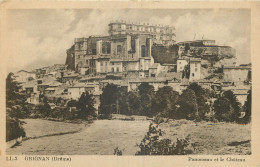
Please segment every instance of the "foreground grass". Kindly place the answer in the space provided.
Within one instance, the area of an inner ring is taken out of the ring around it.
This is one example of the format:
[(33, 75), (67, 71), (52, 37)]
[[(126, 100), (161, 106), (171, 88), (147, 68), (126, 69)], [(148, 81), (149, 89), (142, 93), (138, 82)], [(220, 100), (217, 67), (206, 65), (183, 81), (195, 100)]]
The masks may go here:
[[(13, 148), (7, 148), (7, 154), (15, 154), (38, 155), (113, 155), (115, 147), (118, 147), (122, 150), (124, 155), (133, 155), (140, 149), (135, 145), (140, 142), (148, 130), (149, 125), (150, 121), (133, 121), (111, 120), (97, 120), (90, 124), (76, 124), (52, 121), (37, 119), (28, 119), (24, 121), (28, 124), (24, 124), (25, 131), (30, 139), (22, 142), (21, 144)], [(81, 130), (75, 133), (73, 132), (79, 129)]]
[(160, 124), (159, 126), (165, 134), (163, 136), (164, 138), (168, 138), (175, 142), (177, 138), (184, 138), (188, 137), (195, 146), (194, 154), (200, 154), (221, 155), (225, 155), (229, 154), (236, 155), (244, 155), (251, 154), (251, 143), (250, 145), (251, 137), (251, 125), (243, 125), (232, 123), (218, 123), (204, 122), (194, 123), (193, 121), (183, 120), (175, 120)]
[(35, 138), (42, 136), (46, 136), (61, 133), (66, 133), (73, 132), (81, 130), (84, 126), (84, 124), (77, 124), (61, 122), (51, 121), (40, 119), (22, 119), (22, 121), (26, 123), (23, 124), (23, 128), (25, 129), (27, 139), (28, 138)]

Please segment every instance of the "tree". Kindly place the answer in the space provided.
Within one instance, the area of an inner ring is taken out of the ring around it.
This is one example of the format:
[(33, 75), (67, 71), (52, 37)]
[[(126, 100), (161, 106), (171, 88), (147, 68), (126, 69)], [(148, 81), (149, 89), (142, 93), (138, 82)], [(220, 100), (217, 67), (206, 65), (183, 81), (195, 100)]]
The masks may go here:
[(190, 49), (190, 48), (189, 44), (185, 44), (184, 51), (185, 54), (187, 54)]
[(210, 95), (208, 91), (204, 89), (199, 85), (197, 83), (193, 83), (189, 85), (187, 89), (189, 89), (193, 90), (196, 96), (196, 100), (198, 105), (198, 111), (199, 117), (200, 119), (204, 119), (206, 113), (207, 113), (210, 111), (210, 107), (207, 103), (207, 101), (210, 97)]
[(7, 115), (6, 118), (6, 141), (8, 141), (19, 138), (20, 137), (25, 137), (26, 134), (22, 126), (21, 125), (21, 121), (17, 120), (19, 119), (13, 118), (12, 118)]
[(35, 111), (36, 109), (37, 115), (39, 115), (41, 117), (47, 117), (49, 116), (51, 112), (51, 108), (50, 105), (49, 105), (47, 100), (44, 100), (42, 103), (38, 104), (35, 106)]
[(6, 98), (7, 102), (11, 100), (16, 100), (18, 96), (19, 97), (20, 97), (19, 94), (20, 96), (19, 91), (19, 87), (17, 82), (15, 82), (13, 77), (14, 75), (13, 73), (9, 73), (6, 79)]
[(152, 101), (152, 112), (154, 115), (159, 113), (161, 116), (166, 117), (170, 117), (172, 118), (176, 112), (176, 103), (178, 99), (179, 95), (179, 93), (173, 90), (172, 87), (168, 86), (163, 86), (165, 87), (159, 88), (154, 97)]
[(23, 118), (29, 116), (28, 103), (26, 103), (26, 96), (24, 93), (20, 93), (19, 91), (19, 87), (18, 83), (14, 80), (14, 75), (13, 73), (9, 73), (6, 79), (6, 141), (8, 141), (19, 138), (19, 137), (23, 137), (25, 136), (25, 132), (21, 125), (21, 121), (20, 121), (16, 118)]
[(87, 117), (91, 115), (93, 116), (95, 113), (94, 103), (95, 103), (93, 96), (93, 95), (88, 92), (84, 92), (79, 99), (77, 106), (77, 108), (79, 111), (78, 118), (82, 119), (86, 119)]
[(141, 113), (141, 103), (139, 95), (135, 92), (131, 92), (133, 91), (129, 92), (127, 96), (129, 112), (129, 115), (140, 115)]
[(118, 103), (118, 113), (127, 115), (131, 115), (131, 111), (130, 113), (129, 108), (128, 96), (127, 98), (128, 94), (127, 89), (125, 89), (121, 87), (119, 87), (118, 90), (118, 102), (116, 102), (116, 106)]
[(177, 113), (175, 117), (181, 119), (179, 118), (194, 119), (198, 116), (198, 107), (196, 99), (196, 96), (193, 90), (189, 89), (187, 89), (183, 91), (183, 92), (180, 96), (178, 100), (177, 104), (179, 107), (177, 111)]
[(151, 110), (152, 100), (152, 99), (154, 95), (154, 88), (151, 84), (150, 86), (149, 83), (144, 82), (142, 83), (138, 86), (138, 88), (140, 97), (141, 107), (142, 115), (151, 116), (153, 115)]
[(67, 107), (76, 107), (77, 105), (77, 101), (72, 99), (71, 100), (67, 102)]
[(118, 107), (118, 103), (119, 91), (118, 86), (117, 86), (113, 84), (109, 84), (104, 88), (103, 92), (100, 97), (100, 114), (102, 114), (106, 116), (107, 117), (111, 115), (113, 113), (117, 113), (119, 108)]
[(233, 120), (233, 116), (234, 110), (230, 102), (230, 100), (225, 97), (219, 97), (214, 103), (213, 107), (214, 107), (215, 114), (215, 118), (220, 121), (228, 121), (228, 122)]
[(19, 87), (18, 83), (14, 80), (14, 75), (13, 73), (9, 73), (6, 79), (6, 106), (7, 110), (6, 110), (10, 117), (23, 118), (27, 117), (29, 114), (29, 105), (26, 101), (27, 97), (28, 96), (24, 93), (19, 92)]
[(227, 90), (229, 91), (225, 91), (223, 94), (223, 97), (227, 98), (229, 100), (232, 107), (234, 111), (232, 116), (232, 120), (230, 121), (237, 121), (239, 116), (240, 116), (241, 112), (241, 104), (237, 99), (233, 92), (231, 90)]
[(247, 101), (246, 99), (245, 103), (243, 107), (243, 109), (245, 113), (245, 115), (243, 119), (243, 122), (248, 123), (251, 121), (251, 112), (252, 100), (251, 102), (252, 97), (252, 93), (251, 88), (248, 92)]

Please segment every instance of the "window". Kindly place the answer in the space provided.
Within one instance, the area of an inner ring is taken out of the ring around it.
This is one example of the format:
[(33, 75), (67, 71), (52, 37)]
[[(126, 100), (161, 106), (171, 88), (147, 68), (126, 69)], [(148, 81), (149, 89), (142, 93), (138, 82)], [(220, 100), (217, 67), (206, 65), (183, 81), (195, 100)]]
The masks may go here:
[(141, 47), (141, 56), (144, 57), (145, 57), (145, 46), (143, 44)]
[(197, 70), (199, 69), (195, 68), (195, 72), (199, 71)]
[(114, 65), (114, 62), (112, 62), (112, 65)]
[(103, 66), (103, 62), (101, 62), (101, 66)]
[(119, 67), (117, 67), (117, 72), (119, 72)]
[(95, 55), (96, 55), (96, 49), (92, 49), (92, 54)]
[(135, 52), (135, 39), (132, 35), (131, 38), (131, 50)]
[(178, 63), (181, 64), (181, 62)]
[(111, 72), (114, 72), (114, 68), (113, 69), (112, 67)]
[(182, 67), (179, 68), (182, 70)]
[(122, 46), (121, 45), (117, 45), (117, 54), (121, 54), (122, 50)]
[(194, 73), (192, 73), (192, 77), (194, 77)]
[(197, 67), (197, 63), (195, 63), (195, 67)]

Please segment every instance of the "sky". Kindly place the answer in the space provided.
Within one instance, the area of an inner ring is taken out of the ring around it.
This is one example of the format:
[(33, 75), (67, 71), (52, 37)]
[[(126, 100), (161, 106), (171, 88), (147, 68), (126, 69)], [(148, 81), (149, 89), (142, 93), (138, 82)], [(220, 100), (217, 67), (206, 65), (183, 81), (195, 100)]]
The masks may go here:
[(9, 38), (7, 40), (8, 44), (12, 49), (12, 53), (9, 59), (10, 64), (7, 70), (10, 72), (15, 72), (22, 69), (27, 70), (48, 66), (55, 64), (64, 64), (66, 59), (66, 50), (73, 46), (74, 38), (81, 37), (87, 37), (91, 35), (108, 35), (108, 25), (110, 21), (121, 20), (138, 23), (161, 24), (166, 25), (175, 26), (176, 30), (176, 41), (178, 42), (202, 38), (215, 40), (218, 45), (227, 45), (235, 48), (237, 52), (237, 60), (238, 64), (251, 62), (250, 53), (250, 32), (251, 26), (249, 9), (101, 9), (103, 10), (95, 9), (13, 9), (8, 11), (7, 16), (8, 23), (7, 26)]

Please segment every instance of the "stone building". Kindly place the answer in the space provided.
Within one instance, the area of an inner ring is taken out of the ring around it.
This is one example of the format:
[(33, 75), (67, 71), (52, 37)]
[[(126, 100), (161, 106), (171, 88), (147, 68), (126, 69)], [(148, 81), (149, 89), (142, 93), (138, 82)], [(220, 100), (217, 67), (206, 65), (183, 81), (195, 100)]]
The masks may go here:
[(201, 59), (196, 59), (194, 58), (189, 60), (190, 68), (190, 75), (189, 80), (192, 81), (201, 79)]
[(177, 72), (182, 72), (187, 64), (188, 64), (188, 60), (186, 59), (178, 59), (177, 62)]
[[(141, 24), (129, 24), (125, 22), (114, 22), (109, 24), (109, 36), (91, 36), (87, 38), (76, 38), (73, 45), (67, 50), (67, 54), (66, 65), (69, 67), (67, 68), (87, 75), (89, 74), (108, 73), (106, 72), (115, 73), (121, 72), (126, 78), (128, 74), (130, 75), (144, 77), (148, 76), (148, 71), (149, 67), (154, 61), (151, 55), (152, 50), (151, 49), (153, 44), (157, 44), (170, 45), (175, 43), (175, 28), (168, 26)], [(130, 71), (126, 75), (125, 71)], [(102, 57), (109, 57), (109, 63), (107, 58)]]
[(233, 48), (229, 46), (223, 46), (217, 45), (215, 44), (215, 40), (193, 40), (195, 41), (191, 41), (179, 42), (177, 45), (179, 46), (178, 53), (181, 56), (193, 56), (200, 57), (209, 58), (213, 56), (219, 56), (217, 57), (221, 59), (224, 58), (235, 58), (236, 56), (236, 50)]
[(25, 70), (21, 70), (19, 71), (14, 74), (15, 80), (19, 83), (23, 83), (36, 79), (36, 74), (34, 72), (30, 72)]
[(92, 94), (95, 92), (99, 92), (99, 85), (96, 83), (78, 83), (76, 84), (68, 87), (68, 96), (69, 94), (72, 99), (78, 100), (82, 94), (83, 93), (87, 91)]
[(249, 66), (227, 66), (225, 67), (225, 66), (223, 67), (224, 79), (227, 80), (235, 82), (242, 82), (246, 81), (251, 80), (251, 67)]
[(116, 22), (111, 22), (109, 25), (109, 29), (108, 34), (109, 32), (110, 36), (119, 35), (133, 34), (134, 35), (151, 35), (154, 40), (155, 43), (159, 44), (170, 45), (175, 43), (175, 27), (159, 25), (144, 24), (136, 23), (130, 23), (123, 21), (114, 21)]
[[(55, 77), (60, 77), (59, 75), (61, 71), (63, 71), (67, 69), (67, 65), (63, 64), (54, 64), (54, 65), (46, 67), (40, 68), (34, 70), (36, 74), (36, 78), (39, 78), (46, 77), (47, 75), (52, 76), (50, 75), (55, 75)], [(55, 73), (57, 74), (54, 74)]]
[(151, 55), (152, 40), (150, 35), (115, 35), (108, 38), (110, 39), (105, 41), (101, 40), (96, 41), (96, 54), (91, 56), (87, 55), (89, 62), (89, 74), (91, 75), (110, 74), (114, 74), (118, 75), (119, 74), (123, 77), (148, 77), (149, 73), (149, 68), (154, 62), (154, 61)]

